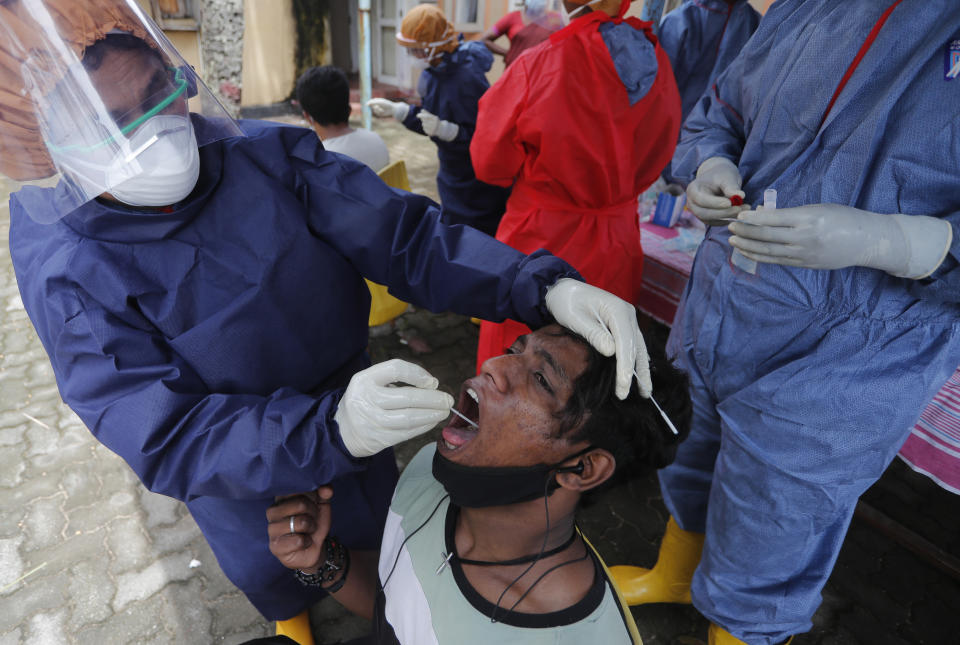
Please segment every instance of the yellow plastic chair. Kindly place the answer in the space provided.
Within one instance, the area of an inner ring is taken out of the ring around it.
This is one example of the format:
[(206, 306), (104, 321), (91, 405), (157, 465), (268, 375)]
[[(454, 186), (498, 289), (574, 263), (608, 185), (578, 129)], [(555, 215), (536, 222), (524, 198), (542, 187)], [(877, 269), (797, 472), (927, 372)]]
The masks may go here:
[(378, 176), (389, 186), (410, 192), (410, 186), (404, 160), (397, 160), (387, 165), (378, 172)]
[[(367, 284), (371, 294), (371, 304), (368, 325), (372, 327), (387, 323), (399, 316), (407, 309), (407, 303), (396, 298), (388, 293), (387, 287), (367, 280)], [(379, 177), (389, 186), (408, 191), (410, 188), (404, 160), (398, 160), (389, 164), (378, 172)]]

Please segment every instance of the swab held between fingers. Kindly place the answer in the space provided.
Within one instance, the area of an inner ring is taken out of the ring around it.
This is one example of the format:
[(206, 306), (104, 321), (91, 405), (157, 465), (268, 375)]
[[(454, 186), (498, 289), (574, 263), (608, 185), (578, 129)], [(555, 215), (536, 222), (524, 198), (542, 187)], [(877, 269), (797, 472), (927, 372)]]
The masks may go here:
[(451, 407), (451, 412), (452, 412), (467, 422), (467, 423), (476, 428), (479, 429), (478, 424), (473, 421), (466, 416), (455, 408)]

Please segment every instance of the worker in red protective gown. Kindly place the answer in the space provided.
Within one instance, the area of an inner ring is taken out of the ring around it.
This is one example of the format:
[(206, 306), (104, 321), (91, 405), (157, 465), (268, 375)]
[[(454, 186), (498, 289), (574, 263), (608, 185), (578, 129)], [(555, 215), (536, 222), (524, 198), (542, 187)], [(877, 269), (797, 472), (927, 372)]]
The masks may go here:
[[(543, 247), (575, 266), (588, 281), (636, 305), (641, 284), (642, 254), (637, 213), (637, 195), (654, 182), (673, 155), (681, 121), (681, 101), (669, 61), (652, 32), (651, 23), (623, 17), (632, 0), (564, 0), (564, 8), (572, 22), (517, 60), (479, 101), (479, 113), (470, 151), (476, 177), (490, 184), (514, 187), (495, 237), (524, 253)], [(509, 319), (502, 323), (481, 323), (477, 365), (500, 353), (528, 328)]]

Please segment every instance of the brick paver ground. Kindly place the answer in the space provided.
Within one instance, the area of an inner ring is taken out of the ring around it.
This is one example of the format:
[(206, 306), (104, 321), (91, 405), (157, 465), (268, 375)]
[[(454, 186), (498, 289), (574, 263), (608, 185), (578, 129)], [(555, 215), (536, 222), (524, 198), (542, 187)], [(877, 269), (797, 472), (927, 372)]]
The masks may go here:
[[(122, 461), (97, 443), (58, 396), (49, 364), (28, 320), (18, 294), (6, 244), (8, 225), (5, 194), (14, 186), (0, 183), (0, 402), (0, 645), (35, 644), (234, 644), (271, 633), (272, 629), (224, 577), (195, 525), (180, 503), (145, 491)], [(953, 579), (862, 522), (855, 519), (811, 633), (796, 639), (797, 645), (875, 645), (919, 643), (942, 645), (960, 642), (960, 585)], [(666, 517), (655, 478), (651, 477), (605, 493), (581, 515), (581, 525), (610, 563), (652, 564)], [(413, 311), (399, 318), (395, 328), (370, 340), (374, 361), (396, 356), (422, 362), (452, 392), (473, 372), (477, 329), (461, 316)], [(877, 508), (950, 553), (960, 556), (960, 516), (957, 498), (897, 463), (865, 497)], [(672, 606), (650, 606), (633, 610), (647, 644), (697, 645), (705, 637), (706, 623), (693, 608)], [(425, 138), (409, 133), (392, 121), (378, 121), (375, 127), (387, 139), (393, 157), (407, 160), (413, 190), (436, 197), (434, 146)], [(318, 642), (331, 643), (363, 633), (365, 622), (346, 615), (333, 601), (325, 601), (312, 610)], [(432, 434), (397, 449), (399, 462), (404, 463)], [(420, 341), (426, 341), (432, 351), (419, 354)]]

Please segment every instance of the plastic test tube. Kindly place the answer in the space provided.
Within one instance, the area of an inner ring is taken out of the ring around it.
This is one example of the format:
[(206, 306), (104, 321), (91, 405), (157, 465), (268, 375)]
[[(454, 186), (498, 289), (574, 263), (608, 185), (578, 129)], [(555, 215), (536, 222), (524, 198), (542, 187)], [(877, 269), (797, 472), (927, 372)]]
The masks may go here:
[(773, 210), (777, 208), (777, 193), (776, 189), (769, 188), (764, 191), (764, 202), (763, 207), (764, 209)]
[[(731, 262), (740, 269), (754, 276), (757, 270), (757, 262), (743, 255), (738, 249), (734, 249), (731, 254)], [(777, 190), (771, 188), (764, 191), (764, 201), (762, 205), (757, 207), (757, 209), (774, 210), (777, 206)]]

